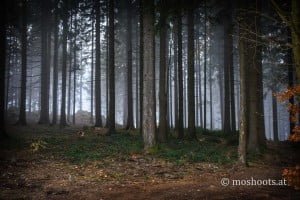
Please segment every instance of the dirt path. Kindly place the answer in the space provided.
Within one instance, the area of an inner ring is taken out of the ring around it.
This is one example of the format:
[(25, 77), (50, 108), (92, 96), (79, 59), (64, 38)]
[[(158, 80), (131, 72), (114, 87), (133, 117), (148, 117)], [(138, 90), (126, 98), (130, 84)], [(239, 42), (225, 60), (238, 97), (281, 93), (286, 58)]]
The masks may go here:
[[(44, 152), (32, 153), (25, 148), (7, 150), (3, 148), (0, 153), (0, 199), (98, 199), (108, 200), (109, 199), (149, 199), (153, 200), (162, 199), (170, 199), (174, 200), (189, 199), (279, 199), (300, 199), (300, 192), (289, 186), (285, 186), (269, 185), (265, 186), (249, 185), (234, 186), (232, 180), (282, 180), (282, 170), (288, 166), (295, 166), (299, 161), (299, 149), (292, 148), (290, 144), (282, 143), (284, 144), (269, 144), (268, 149), (264, 156), (250, 163), (250, 167), (244, 168), (232, 164), (220, 165), (204, 162), (176, 164), (150, 155), (138, 154), (127, 157), (106, 158), (101, 160), (86, 162), (83, 164), (75, 164), (66, 159), (53, 156), (47, 153), (47, 148)], [(221, 183), (222, 178), (226, 178), (230, 181), (228, 186), (222, 186)]]
[(1, 199), (114, 199), (225, 199), (300, 199), (300, 192), (288, 186), (234, 186), (230, 185), (226, 187), (219, 184), (222, 178), (245, 180), (251, 178), (260, 180), (269, 179), (282, 179), (281, 175), (282, 167), (259, 164), (253, 164), (248, 168), (241, 168), (233, 166), (219, 166), (206, 163), (190, 164), (178, 166), (158, 160), (152, 159), (147, 159), (143, 156), (124, 161), (103, 161), (95, 163), (90, 163), (83, 166), (71, 164), (65, 161), (39, 157), (29, 158), (25, 153), (22, 158), (20, 153), (16, 160), (1, 160), (1, 177), (0, 181), (1, 193)]

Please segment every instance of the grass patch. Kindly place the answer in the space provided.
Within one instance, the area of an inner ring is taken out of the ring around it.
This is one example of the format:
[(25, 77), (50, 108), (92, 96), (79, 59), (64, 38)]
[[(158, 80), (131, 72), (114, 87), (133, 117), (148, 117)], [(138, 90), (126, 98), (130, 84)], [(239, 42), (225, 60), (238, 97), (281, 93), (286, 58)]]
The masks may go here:
[(104, 158), (111, 157), (116, 157), (127, 156), (134, 153), (141, 153), (143, 150), (143, 145), (140, 136), (136, 135), (132, 135), (121, 133), (109, 136), (104, 136), (88, 135), (82, 138), (77, 137), (66, 139), (62, 138), (62, 139), (55, 137), (46, 139), (46, 141), (51, 147), (51, 152), (57, 155), (70, 160), (70, 161), (78, 163), (82, 163), (86, 161), (100, 160)]
[(221, 164), (231, 163), (235, 161), (237, 156), (235, 152), (236, 148), (228, 146), (221, 145), (217, 145), (213, 143), (206, 142), (192, 141), (173, 141), (163, 144), (157, 145), (151, 153), (154, 155), (172, 162), (176, 162), (177, 164), (181, 164), (187, 162), (209, 162)]
[[(105, 158), (119, 159), (120, 158), (125, 159), (134, 154), (142, 154), (144, 151), (142, 138), (138, 131), (132, 131), (118, 130), (117, 134), (109, 136), (96, 135), (93, 130), (87, 127), (84, 128), (85, 136), (81, 137), (76, 134), (76, 129), (70, 127), (65, 130), (54, 127), (49, 128), (47, 131), (43, 132), (46, 128), (42, 127), (35, 129), (31, 128), (26, 129), (20, 138), (13, 138), (2, 144), (1, 149), (20, 149), (29, 148), (33, 139), (39, 139), (45, 142), (45, 148), (41, 148), (37, 153), (53, 156), (57, 158), (65, 159), (75, 163), (82, 163), (90, 161), (101, 160)], [(198, 140), (191, 141), (187, 140), (178, 141), (174, 136), (170, 136), (169, 141), (166, 143), (157, 145), (149, 150), (150, 156), (156, 157), (180, 164), (188, 162), (209, 162), (221, 164), (231, 163), (236, 161), (237, 153), (238, 135), (233, 133), (231, 134), (225, 134), (220, 131), (204, 131), (197, 128), (197, 133)], [(24, 137), (27, 133), (31, 137)]]

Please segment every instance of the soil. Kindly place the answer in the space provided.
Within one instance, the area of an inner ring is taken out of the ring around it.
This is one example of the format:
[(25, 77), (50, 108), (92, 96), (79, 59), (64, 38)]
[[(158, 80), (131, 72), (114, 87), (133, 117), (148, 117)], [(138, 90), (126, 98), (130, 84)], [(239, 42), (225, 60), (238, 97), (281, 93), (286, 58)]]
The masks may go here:
[[(149, 155), (141, 154), (133, 155), (128, 159), (107, 159), (80, 164), (75, 164), (63, 159), (59, 159), (42, 153), (38, 154), (31, 153), (24, 149), (16, 150), (2, 150), (0, 157), (1, 158), (0, 165), (0, 199), (101, 199), (105, 200), (110, 199), (150, 199), (148, 200), (167, 199), (177, 200), (186, 199), (278, 199), (300, 199), (300, 191), (291, 186), (266, 185), (268, 186), (248, 185), (232, 186), (232, 180), (266, 180), (270, 179), (279, 180), (283, 179), (282, 172), (285, 167), (294, 166), (299, 162), (297, 155), (300, 152), (287, 143), (281, 143), (279, 144), (269, 143), (267, 153), (257, 161), (249, 163), (249, 167), (242, 167), (234, 164), (220, 165), (209, 163), (186, 163), (180, 165), (156, 158)], [(221, 183), (222, 178), (228, 178), (230, 182), (229, 186), (222, 186)]]

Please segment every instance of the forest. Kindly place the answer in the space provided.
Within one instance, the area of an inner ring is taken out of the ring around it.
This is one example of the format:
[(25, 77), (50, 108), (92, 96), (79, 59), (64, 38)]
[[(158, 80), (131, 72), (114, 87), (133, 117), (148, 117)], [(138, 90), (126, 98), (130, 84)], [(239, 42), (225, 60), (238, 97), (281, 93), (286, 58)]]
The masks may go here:
[(0, 199), (200, 199), (300, 199), (300, 37), (300, 1), (292, 0), (140, 0), (2, 0), (0, 4), (0, 193)]

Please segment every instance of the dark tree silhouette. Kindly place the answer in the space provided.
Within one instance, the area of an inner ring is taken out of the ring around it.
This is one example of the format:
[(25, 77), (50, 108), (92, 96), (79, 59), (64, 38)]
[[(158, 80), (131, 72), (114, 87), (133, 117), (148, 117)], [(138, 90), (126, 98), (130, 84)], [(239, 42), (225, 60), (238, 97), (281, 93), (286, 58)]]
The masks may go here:
[(67, 72), (67, 44), (68, 26), (67, 22), (68, 18), (68, 9), (67, 1), (64, 1), (63, 6), (63, 11), (62, 15), (63, 27), (62, 46), (62, 90), (61, 109), (60, 116), (61, 114), (60, 121), (60, 126), (62, 126), (62, 127), (67, 125), (66, 114), (66, 90)]
[(7, 18), (6, 14), (7, 4), (6, 0), (5, 0), (1, 2), (3, 3), (0, 7), (0, 28), (1, 26), (0, 30), (0, 88), (0, 137), (6, 136), (5, 114), (5, 77), (6, 53), (6, 24)]
[(140, 81), (140, 89), (139, 93), (140, 97), (139, 96), (140, 104), (139, 112), (140, 118), (140, 131), (142, 135), (142, 130), (143, 130), (142, 126), (143, 120), (143, 81), (143, 63), (144, 56), (143, 49), (144, 49), (143, 42), (143, 14), (142, 9), (143, 11), (142, 4), (142, 0), (139, 0), (139, 11), (140, 9), (139, 16), (139, 23), (140, 27), (139, 34), (139, 54), (140, 52), (139, 59), (140, 69), (139, 73)]
[(160, 57), (160, 63), (159, 84), (159, 129), (158, 136), (157, 138), (159, 142), (164, 142), (167, 140), (168, 130), (167, 110), (168, 106), (167, 91), (168, 91), (167, 72), (168, 69), (167, 64), (167, 46), (168, 48), (167, 39), (167, 26), (166, 22), (167, 18), (167, 9), (166, 11), (167, 6), (166, 1), (161, 0), (160, 3)]
[(109, 109), (108, 124), (109, 132), (107, 133), (111, 134), (115, 133), (115, 62), (114, 58), (115, 54), (114, 45), (114, 41), (115, 37), (114, 32), (115, 28), (114, 27), (114, 0), (109, 0), (109, 49)]
[(156, 124), (155, 119), (155, 89), (154, 85), (155, 77), (154, 42), (155, 33), (154, 32), (154, 4), (153, 0), (143, 0), (142, 4), (143, 22), (143, 48), (144, 46), (143, 52), (147, 52), (147, 54), (144, 54), (143, 65), (144, 69), (143, 74), (144, 79), (143, 80), (143, 123), (142, 125), (143, 129), (144, 148), (147, 150), (155, 145), (156, 142), (155, 137)]
[(57, 8), (58, 2), (58, 0), (55, 1), (55, 2), (54, 19), (54, 43), (53, 66), (53, 102), (52, 100), (53, 108), (52, 119), (52, 123), (54, 126), (57, 122), (57, 108), (58, 88), (58, 51), (59, 49), (58, 40), (59, 35), (58, 37), (59, 28), (58, 27), (59, 19), (58, 6)]
[(22, 0), (21, 14), (22, 18), (22, 27), (21, 31), (22, 31), (21, 35), (22, 55), (22, 63), (21, 82), (21, 86), (20, 105), (20, 111), (18, 124), (22, 125), (26, 125), (26, 93), (27, 73), (27, 2), (26, 0)]
[(223, 17), (224, 31), (224, 83), (224, 103), (223, 101), (224, 109), (224, 114), (223, 127), (224, 132), (228, 133), (231, 132), (231, 113), (230, 108), (231, 104), (230, 101), (231, 93), (230, 93), (232, 88), (230, 86), (230, 73), (231, 69), (233, 66), (233, 51), (232, 42), (231, 17), (231, 13), (230, 4), (229, 4), (225, 7), (228, 7), (223, 11), (225, 12)]
[(96, 34), (96, 45), (95, 66), (95, 126), (98, 127), (102, 127), (101, 107), (101, 68), (100, 57), (101, 53), (100, 46), (100, 2), (101, 1), (97, 0), (95, 2), (95, 14), (96, 20), (95, 24)]
[(127, 0), (127, 25), (127, 42), (126, 46), (127, 50), (127, 93), (128, 91), (127, 98), (127, 111), (128, 109), (127, 116), (127, 122), (126, 129), (134, 129), (133, 118), (133, 98), (132, 79), (132, 7), (131, 3), (132, 4), (131, 0)]
[(195, 104), (194, 75), (194, 8), (190, 7), (187, 15), (188, 21), (188, 127), (189, 137), (192, 139), (196, 138), (195, 123)]
[(183, 73), (182, 54), (182, 22), (181, 11), (180, 8), (177, 14), (176, 12), (176, 21), (178, 28), (177, 32), (178, 44), (178, 70), (177, 68), (178, 72), (178, 138), (181, 139), (184, 137), (184, 133), (183, 110)]
[(40, 100), (41, 98), (40, 107), (41, 107), (40, 112), (40, 118), (39, 123), (42, 124), (49, 124), (49, 85), (50, 73), (49, 60), (48, 56), (49, 54), (48, 49), (49, 51), (48, 40), (48, 31), (49, 27), (47, 26), (49, 18), (49, 2), (47, 1), (42, 3), (41, 20), (41, 46), (42, 50), (41, 57), (42, 62), (41, 71), (41, 83)]
[(91, 12), (92, 20), (91, 24), (92, 28), (91, 39), (92, 42), (91, 49), (92, 47), (91, 52), (91, 103), (90, 107), (91, 105), (90, 123), (94, 123), (94, 92), (94, 26), (95, 28), (94, 21), (94, 7), (92, 7), (92, 14)]

